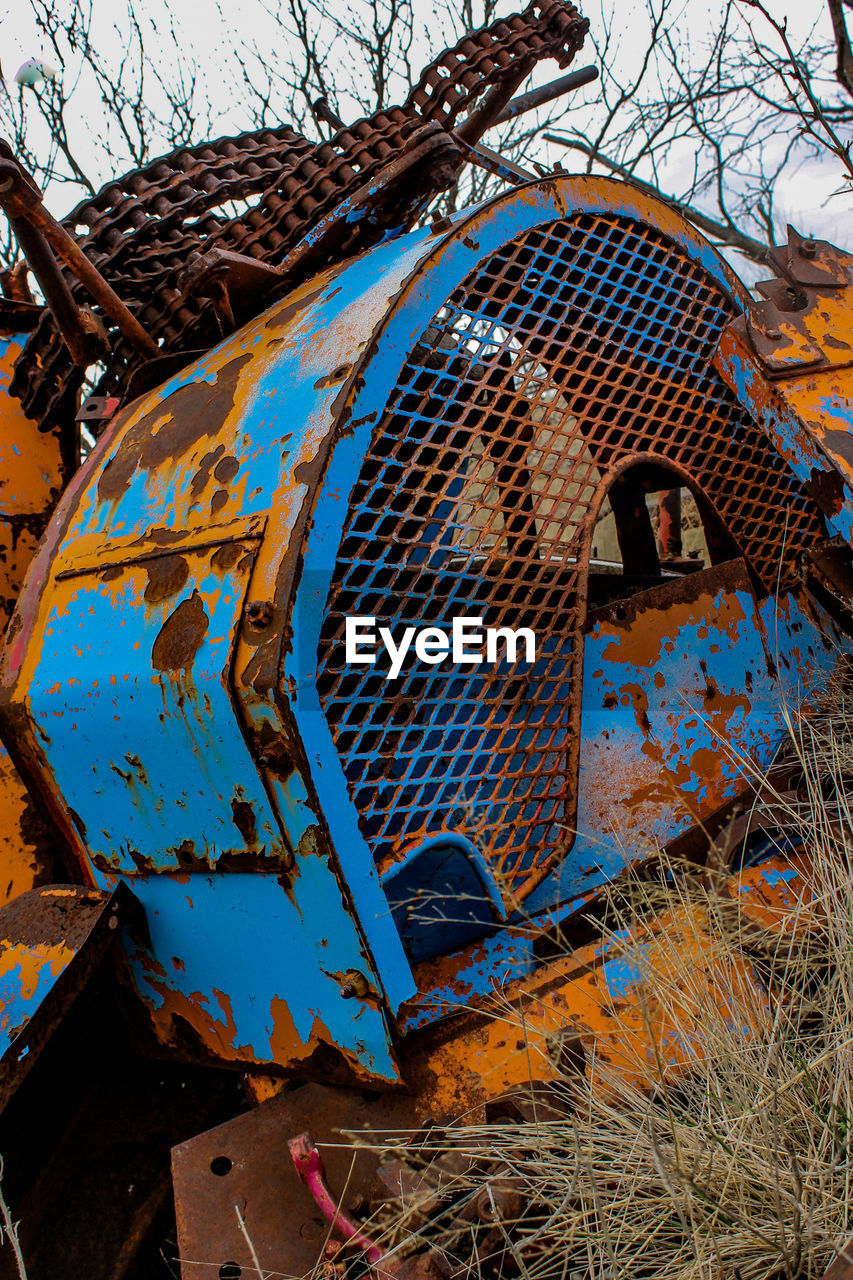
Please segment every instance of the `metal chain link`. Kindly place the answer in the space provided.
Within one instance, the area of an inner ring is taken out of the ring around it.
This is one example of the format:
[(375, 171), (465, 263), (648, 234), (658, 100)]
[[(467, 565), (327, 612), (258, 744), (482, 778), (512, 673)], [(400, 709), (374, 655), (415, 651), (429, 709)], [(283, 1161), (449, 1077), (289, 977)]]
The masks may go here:
[[(465, 37), (426, 68), (402, 107), (383, 110), (337, 132), (333, 138), (316, 145), (284, 125), (179, 150), (106, 185), (94, 198), (82, 202), (64, 222), (85, 253), (166, 354), (208, 347), (222, 336), (212, 302), (182, 294), (176, 282), (192, 253), (218, 247), (277, 266), (312, 227), (409, 148), (428, 124), (448, 132), (487, 90), (516, 82), (542, 58), (553, 57), (564, 67), (581, 47), (588, 24), (568, 0), (535, 0), (523, 11)], [(47, 428), (74, 416), (84, 371), (73, 365), (50, 313), (45, 312), (18, 360), (11, 387), (29, 415)], [(120, 394), (141, 359), (104, 313), (99, 312), (112, 344), (112, 358), (95, 391), (100, 395)], [(73, 295), (80, 301), (90, 302), (78, 281), (66, 272)], [(247, 202), (248, 208), (229, 214), (229, 202)], [(374, 220), (373, 235), (377, 240), (385, 229)], [(388, 212), (399, 221), (399, 204)]]

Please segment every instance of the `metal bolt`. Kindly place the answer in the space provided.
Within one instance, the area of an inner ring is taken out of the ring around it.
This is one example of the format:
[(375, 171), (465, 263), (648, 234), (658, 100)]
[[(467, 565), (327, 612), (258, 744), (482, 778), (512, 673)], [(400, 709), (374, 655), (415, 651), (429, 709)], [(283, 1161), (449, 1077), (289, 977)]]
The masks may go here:
[(781, 331), (778, 329), (769, 329), (766, 331), (766, 335), (769, 339), (776, 340), (781, 339), (782, 335)]
[(254, 628), (259, 629), (266, 627), (272, 621), (273, 613), (273, 604), (269, 601), (253, 601), (248, 604), (246, 611), (246, 615), (250, 626)]
[(349, 968), (344, 975), (345, 980), (340, 989), (340, 994), (343, 999), (362, 998), (368, 994), (371, 985), (362, 972)]
[(809, 240), (803, 240), (800, 245), (800, 252), (803, 257), (810, 258), (814, 258), (817, 253), (817, 245), (814, 240), (807, 239)]
[(272, 758), (268, 755), (261, 755), (258, 762), (261, 767), (265, 768), (269, 767), (272, 762)]

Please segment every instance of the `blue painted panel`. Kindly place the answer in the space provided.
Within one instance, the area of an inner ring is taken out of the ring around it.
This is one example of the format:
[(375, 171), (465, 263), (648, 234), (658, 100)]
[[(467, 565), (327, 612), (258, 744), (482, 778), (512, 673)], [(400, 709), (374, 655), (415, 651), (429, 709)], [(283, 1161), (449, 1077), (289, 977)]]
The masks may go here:
[[(63, 583), (45, 628), (41, 660), (30, 694), (32, 711), (50, 758), (58, 790), (71, 806), (92, 858), (118, 870), (187, 868), (196, 860), (213, 865), (228, 853), (285, 857), (288, 851), (255, 765), (242, 739), (234, 733), (234, 711), (226, 682), (251, 559), (243, 546), (244, 567), (225, 571), (210, 566), (217, 548), (182, 555), (190, 570), (185, 588), (158, 604), (143, 603), (148, 576), (145, 563), (117, 566), (106, 581), (86, 573)], [(199, 631), (197, 651), (188, 656), (196, 640), (185, 639), (189, 664), (181, 670), (156, 670), (152, 655), (166, 621), (183, 610)], [(241, 827), (254, 826), (257, 839), (248, 844)]]
[[(175, 1014), (189, 1027), (204, 1026), (206, 1046), (227, 1061), (287, 1063), (307, 1056), (321, 1044), (333, 1044), (375, 1077), (393, 1081), (399, 1079), (382, 1015), (371, 1002), (340, 999), (340, 986), (348, 968), (365, 969), (352, 926), (341, 928), (341, 905), (329, 893), (329, 867), (316, 855), (297, 856), (297, 895), (287, 895), (275, 876), (262, 873), (220, 875), (154, 876), (134, 879), (130, 885), (145, 909), (152, 950), (137, 948), (130, 940), (132, 971), (138, 989), (167, 1039)], [(100, 883), (111, 884), (111, 877), (98, 876)]]

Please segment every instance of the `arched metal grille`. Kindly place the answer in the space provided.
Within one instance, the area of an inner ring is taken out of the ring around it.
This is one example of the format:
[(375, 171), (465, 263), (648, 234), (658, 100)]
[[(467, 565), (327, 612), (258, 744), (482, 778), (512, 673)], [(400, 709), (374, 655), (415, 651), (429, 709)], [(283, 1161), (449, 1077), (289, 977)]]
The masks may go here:
[[(797, 552), (821, 532), (815, 508), (713, 370), (710, 359), (733, 306), (701, 269), (649, 226), (613, 215), (583, 215), (528, 232), (481, 264), (453, 294), (413, 349), (374, 437), (354, 491), (338, 555), (319, 650), (319, 694), (366, 837), (383, 869), (426, 836), (456, 830), (480, 846), (506, 890), (523, 895), (572, 842), (586, 574), (581, 537), (594, 523), (596, 490), (632, 455), (649, 453), (683, 468), (708, 495), (757, 574), (770, 584), (789, 575)], [(454, 615), (481, 616), (487, 626), (530, 627), (539, 639), (535, 663), (492, 667), (410, 664), (396, 681), (387, 680), (388, 660), (358, 667), (345, 664), (344, 619), (367, 614), (397, 634), (405, 625), (450, 627)]]

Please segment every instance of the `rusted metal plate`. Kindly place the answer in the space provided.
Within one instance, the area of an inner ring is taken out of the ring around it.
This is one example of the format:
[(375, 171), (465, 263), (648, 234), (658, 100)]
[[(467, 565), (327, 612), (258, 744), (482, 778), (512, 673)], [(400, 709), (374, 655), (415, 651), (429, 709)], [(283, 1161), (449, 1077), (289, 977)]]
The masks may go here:
[(9, 392), (14, 365), (24, 346), (26, 334), (15, 336), (0, 337), (0, 630), (5, 630), (19, 594), (25, 573), (65, 481), (66, 471), (57, 427), (42, 433)]
[[(5, 632), (31, 560), (61, 490), (66, 472), (57, 428), (41, 433), (8, 392), (15, 360), (20, 354), (27, 335), (0, 336), (0, 633)], [(53, 840), (5, 749), (0, 747), (0, 904), (51, 878), (54, 869)]]
[(263, 1270), (297, 1276), (309, 1274), (320, 1259), (330, 1227), (295, 1170), (287, 1142), (308, 1128), (321, 1151), (329, 1186), (349, 1215), (385, 1190), (376, 1179), (377, 1158), (370, 1152), (354, 1150), (340, 1130), (378, 1127), (408, 1129), (418, 1124), (419, 1107), (413, 1098), (386, 1094), (368, 1101), (360, 1092), (311, 1084), (282, 1095), (175, 1148), (171, 1154), (182, 1280), (200, 1280), (231, 1264), (250, 1274), (254, 1264), (246, 1234)]
[(55, 845), (55, 835), (34, 802), (4, 747), (0, 746), (0, 905), (9, 902), (36, 886), (56, 880), (59, 875), (59, 861)]
[(849, 1280), (853, 1275), (853, 1238), (846, 1244), (832, 1261), (824, 1274), (823, 1280)]
[[(106, 887), (126, 875), (147, 909), (153, 949), (133, 955), (137, 983), (161, 1038), (174, 1052), (306, 1072), (335, 1052), (338, 1069), (385, 1082), (399, 1078), (387, 1015), (413, 994), (414, 984), (379, 876), (434, 838), (454, 834), (488, 871), (483, 890), (506, 914), (527, 894), (532, 920), (457, 952), (423, 981), (421, 1013), (489, 995), (496, 973), (535, 969), (530, 939), (663, 836), (669, 841), (738, 790), (737, 779), (673, 703), (695, 697), (732, 742), (768, 761), (782, 729), (764, 628), (792, 664), (808, 653), (807, 683), (831, 665), (828, 617), (789, 595), (801, 554), (823, 535), (815, 504), (709, 365), (716, 341), (743, 290), (708, 245), (670, 210), (604, 179), (556, 179), (518, 189), (436, 231), (422, 229), (316, 278), (114, 419), (55, 520), (5, 652), (5, 734), (87, 874)], [(342, 617), (397, 598), (424, 623), (443, 607), (538, 630), (540, 653), (533, 670), (470, 676), (429, 667), (381, 688), (340, 667)], [(758, 620), (746, 580), (673, 585), (670, 604), (654, 606), (661, 664), (646, 671), (642, 607), (593, 641), (586, 622), (604, 587), (592, 557), (595, 523), (607, 496), (620, 496), (627, 561), (605, 600), (660, 587), (664, 576), (649, 527), (641, 541), (653, 563), (631, 563), (632, 536), (648, 516), (644, 498), (677, 483), (691, 491), (704, 516), (710, 569), (741, 556), (763, 595)], [(624, 730), (647, 779), (651, 760), (684, 782), (674, 800), (661, 784), (638, 824), (625, 821), (636, 795), (600, 778), (581, 811), (578, 766), (587, 738)], [(600, 858), (592, 851), (612, 840), (613, 815), (634, 833), (634, 844)], [(654, 734), (645, 734), (634, 685), (656, 711)], [(365, 997), (349, 1000), (349, 972), (360, 973)], [(179, 662), (162, 665), (173, 632)], [(584, 728), (583, 672), (592, 717)]]
[(120, 930), (132, 922), (134, 904), (130, 892), (122, 885), (111, 894), (71, 885), (54, 885), (24, 893), (0, 909), (0, 1110), (38, 1058), (55, 1029), (109, 947), (117, 942)]

